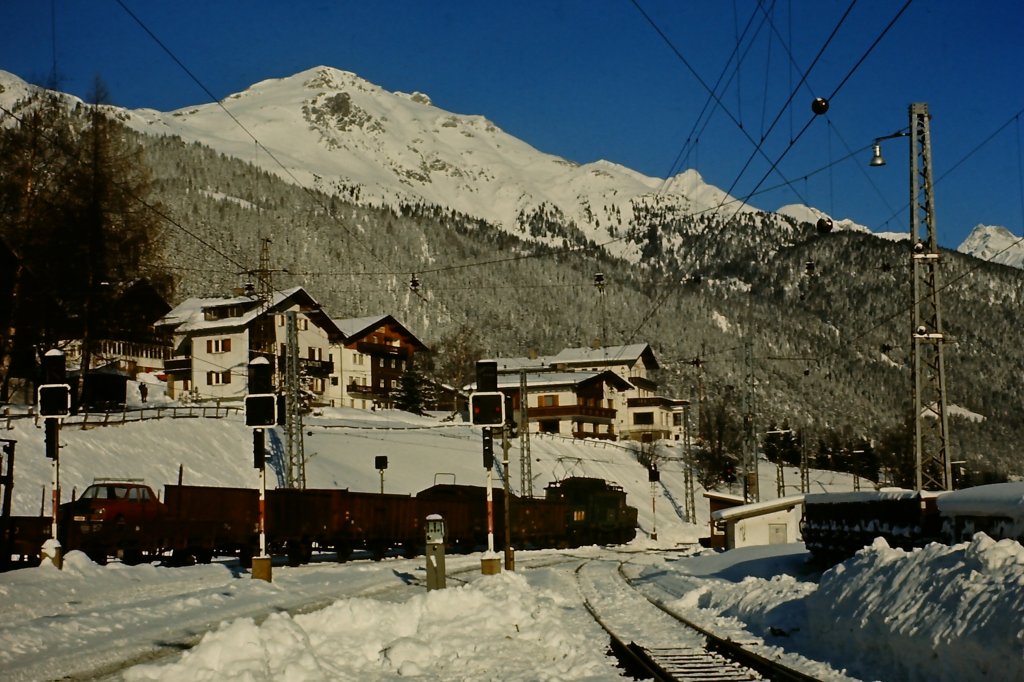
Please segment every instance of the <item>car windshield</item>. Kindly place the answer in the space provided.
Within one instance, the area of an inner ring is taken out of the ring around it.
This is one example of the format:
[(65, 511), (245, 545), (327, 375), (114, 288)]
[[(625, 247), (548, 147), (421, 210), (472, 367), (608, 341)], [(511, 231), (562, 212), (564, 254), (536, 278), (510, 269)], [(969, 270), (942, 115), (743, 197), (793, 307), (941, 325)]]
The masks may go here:
[(82, 499), (123, 499), (129, 496), (129, 488), (125, 486), (107, 485), (91, 485), (82, 494)]

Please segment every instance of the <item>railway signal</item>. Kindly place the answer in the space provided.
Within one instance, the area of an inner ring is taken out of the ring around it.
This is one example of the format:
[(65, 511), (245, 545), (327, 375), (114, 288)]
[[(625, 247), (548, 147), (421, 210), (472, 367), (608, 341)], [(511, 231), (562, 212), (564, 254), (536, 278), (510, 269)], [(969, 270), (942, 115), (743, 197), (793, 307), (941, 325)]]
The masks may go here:
[(482, 439), (483, 447), (483, 468), (489, 471), (495, 466), (495, 438), (491, 431), (489, 426), (485, 426), (482, 431), (483, 435)]
[(249, 370), (248, 385), (249, 393), (245, 398), (245, 418), (246, 426), (257, 429), (262, 429), (276, 425), (278, 420), (277, 397), (272, 391), (271, 365), (265, 357), (256, 357), (249, 364)]
[(496, 391), (470, 393), (470, 417), (472, 425), (488, 427), (495, 426), (503, 426), (505, 422), (505, 398), (503, 393)]
[[(43, 557), (48, 557), (57, 568), (62, 568), (63, 559), (61, 546), (58, 540), (58, 521), (60, 501), (60, 478), (59, 443), (60, 421), (70, 413), (70, 387), (66, 382), (66, 361), (64, 353), (56, 348), (46, 352), (42, 360), (43, 383), (38, 389), (37, 400), (40, 415), (44, 417), (44, 428), (45, 456), (53, 461), (51, 540), (43, 546)], [(83, 370), (81, 381), (85, 381), (85, 374)]]

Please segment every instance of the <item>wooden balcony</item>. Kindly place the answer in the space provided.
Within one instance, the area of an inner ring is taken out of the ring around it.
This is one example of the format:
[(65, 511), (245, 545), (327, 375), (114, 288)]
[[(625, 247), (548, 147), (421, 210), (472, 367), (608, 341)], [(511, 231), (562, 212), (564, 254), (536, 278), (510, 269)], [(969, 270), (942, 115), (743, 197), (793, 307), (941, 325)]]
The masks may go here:
[(168, 374), (187, 374), (191, 373), (192, 367), (192, 357), (176, 357), (167, 359), (164, 362), (164, 372)]
[(590, 423), (613, 423), (617, 411), (613, 409), (578, 405), (565, 405), (567, 406), (543, 407), (528, 407), (528, 413), (531, 421), (536, 421), (552, 419), (564, 419), (582, 421)]
[(388, 344), (365, 342), (360, 342), (356, 344), (356, 349), (360, 352), (373, 357), (389, 357), (405, 359), (409, 356), (408, 350), (400, 346), (395, 346)]

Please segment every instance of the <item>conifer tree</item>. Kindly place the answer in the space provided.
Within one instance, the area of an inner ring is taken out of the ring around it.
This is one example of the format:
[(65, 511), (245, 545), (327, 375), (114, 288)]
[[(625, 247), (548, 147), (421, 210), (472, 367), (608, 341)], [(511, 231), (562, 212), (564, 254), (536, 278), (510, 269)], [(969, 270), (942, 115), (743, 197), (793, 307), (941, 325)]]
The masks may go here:
[[(67, 110), (58, 100), (43, 95), (22, 105), (19, 125), (2, 131), (0, 146), (9, 162), (0, 167), (0, 201), (3, 207), (0, 234), (17, 266), (0, 294), (4, 300), (0, 367), (6, 387), (13, 357), (27, 346), (41, 351), (63, 340), (81, 341), (83, 370), (88, 368), (95, 343), (114, 331), (144, 328), (153, 320), (120, 320), (113, 318), (114, 301), (141, 278), (148, 277), (158, 290), (168, 294), (171, 282), (162, 269), (161, 218), (157, 207), (149, 198), (149, 179), (138, 150), (127, 143), (121, 126), (108, 118), (99, 104)], [(25, 306), (31, 303), (33, 320), (26, 324)], [(102, 86), (97, 84), (94, 100), (103, 100)]]

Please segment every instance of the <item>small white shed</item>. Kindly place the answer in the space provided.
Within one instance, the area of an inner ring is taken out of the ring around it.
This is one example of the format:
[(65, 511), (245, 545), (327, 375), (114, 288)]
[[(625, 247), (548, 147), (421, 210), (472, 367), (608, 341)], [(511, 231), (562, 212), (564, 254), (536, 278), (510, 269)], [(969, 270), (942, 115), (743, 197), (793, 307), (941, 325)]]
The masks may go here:
[(802, 515), (803, 496), (799, 495), (724, 509), (712, 513), (712, 521), (716, 527), (725, 531), (725, 549), (772, 544), (784, 544), (797, 542), (801, 539), (799, 526)]

